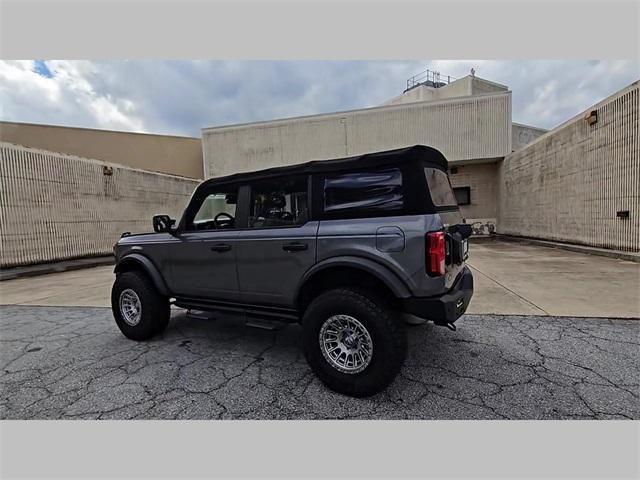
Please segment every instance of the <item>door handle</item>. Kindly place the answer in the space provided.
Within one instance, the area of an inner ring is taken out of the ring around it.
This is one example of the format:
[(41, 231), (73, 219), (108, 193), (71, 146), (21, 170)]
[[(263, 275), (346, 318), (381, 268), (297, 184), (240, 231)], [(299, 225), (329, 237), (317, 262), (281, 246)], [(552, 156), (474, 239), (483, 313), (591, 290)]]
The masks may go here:
[(218, 244), (211, 246), (211, 250), (217, 252), (225, 252), (231, 250), (231, 245), (227, 244)]
[(290, 243), (288, 244), (284, 244), (282, 247), (283, 250), (289, 252), (303, 251), (308, 250), (308, 244), (306, 243)]

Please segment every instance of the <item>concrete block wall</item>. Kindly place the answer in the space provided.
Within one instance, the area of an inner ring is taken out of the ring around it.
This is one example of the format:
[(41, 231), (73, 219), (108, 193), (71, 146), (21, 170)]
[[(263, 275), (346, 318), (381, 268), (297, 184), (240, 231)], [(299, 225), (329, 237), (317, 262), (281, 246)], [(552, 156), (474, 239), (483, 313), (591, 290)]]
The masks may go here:
[(521, 149), (541, 136), (545, 134), (548, 130), (521, 124), (513, 123), (512, 126), (512, 150), (516, 151)]
[(453, 187), (470, 187), (470, 205), (461, 205), (460, 210), (467, 223), (472, 225), (475, 235), (480, 235), (493, 233), (496, 227), (497, 207), (497, 162), (473, 164), (455, 166), (455, 174), (450, 167), (450, 178)]
[[(123, 232), (152, 232), (152, 215), (159, 213), (166, 213), (178, 218), (198, 182), (190, 179), (135, 169), (119, 165), (0, 142), (0, 264), (2, 268), (61, 260), (111, 254), (113, 246)], [(104, 175), (104, 166), (112, 169), (111, 175)]]
[(327, 114), (224, 127), (203, 129), (203, 146), (206, 178), (278, 166), (294, 164), (312, 160), (330, 159), (421, 144), (440, 149), (450, 162), (482, 158), (500, 158), (511, 152), (511, 92), (502, 92), (471, 97), (380, 107)]
[[(590, 108), (521, 149), (505, 157), (499, 168), (498, 233), (552, 240), (634, 252), (640, 252), (640, 83), (636, 82)], [(597, 115), (597, 123), (589, 125), (584, 116), (593, 110)], [(618, 212), (628, 211), (628, 218), (618, 218)]]

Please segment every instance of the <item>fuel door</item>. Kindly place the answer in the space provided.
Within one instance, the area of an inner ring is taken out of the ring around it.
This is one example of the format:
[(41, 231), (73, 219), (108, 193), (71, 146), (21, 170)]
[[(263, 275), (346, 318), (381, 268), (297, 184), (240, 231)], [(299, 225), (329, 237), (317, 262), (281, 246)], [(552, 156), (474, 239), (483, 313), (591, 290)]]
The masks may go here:
[(404, 250), (405, 246), (405, 238), (404, 233), (398, 226), (387, 226), (383, 227), (379, 227), (376, 232), (376, 247), (379, 252), (400, 252)]

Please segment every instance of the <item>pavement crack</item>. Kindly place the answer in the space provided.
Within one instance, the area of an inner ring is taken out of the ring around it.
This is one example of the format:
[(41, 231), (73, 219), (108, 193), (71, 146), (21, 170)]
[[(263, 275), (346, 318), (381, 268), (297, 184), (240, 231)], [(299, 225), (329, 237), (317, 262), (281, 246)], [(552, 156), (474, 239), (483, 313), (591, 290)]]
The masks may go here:
[(427, 325), (409, 330), (409, 356), (396, 380), (385, 391), (370, 398), (358, 399), (336, 394), (325, 387), (306, 364), (300, 345), (300, 326), (270, 332), (248, 328), (241, 319), (221, 315), (213, 321), (194, 320), (176, 312), (163, 336), (144, 342), (133, 342), (120, 335), (107, 308), (0, 307), (0, 355), (3, 367), (0, 371), (0, 419), (117, 418), (281, 419), (286, 418), (315, 419), (431, 419), (598, 418), (639, 419), (638, 360), (634, 353), (640, 323), (613, 319), (556, 318), (541, 316), (465, 315), (456, 334)]

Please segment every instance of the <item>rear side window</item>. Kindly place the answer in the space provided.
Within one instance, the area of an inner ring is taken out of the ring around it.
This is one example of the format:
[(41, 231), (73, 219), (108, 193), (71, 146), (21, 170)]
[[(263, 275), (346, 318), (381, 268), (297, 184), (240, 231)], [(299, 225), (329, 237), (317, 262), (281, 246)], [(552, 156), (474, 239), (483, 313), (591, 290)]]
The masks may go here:
[(429, 189), (433, 204), (437, 207), (455, 207), (458, 205), (447, 173), (439, 169), (426, 167), (424, 169)]
[(382, 214), (396, 212), (403, 208), (403, 195), (402, 174), (399, 168), (381, 170), (353, 172), (328, 177), (324, 178), (324, 212), (328, 214), (354, 214), (372, 216), (378, 213)]

